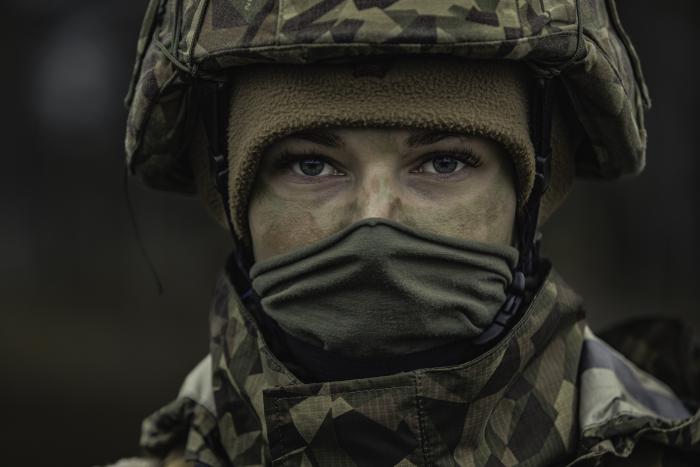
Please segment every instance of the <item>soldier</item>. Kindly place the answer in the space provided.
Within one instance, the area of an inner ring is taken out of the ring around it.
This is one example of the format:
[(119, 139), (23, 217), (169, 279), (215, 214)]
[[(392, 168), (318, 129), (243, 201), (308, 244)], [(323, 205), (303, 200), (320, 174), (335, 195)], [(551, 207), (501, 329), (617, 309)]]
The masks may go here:
[(473, 466), (627, 466), (700, 465), (697, 373), (677, 363), (697, 356), (697, 349), (672, 322), (648, 322), (609, 333), (609, 345), (589, 331), (580, 300), (539, 253), (537, 229), (565, 197), (576, 175), (611, 179), (643, 169), (646, 136), (642, 118), (649, 102), (638, 59), (621, 26), (613, 1), (594, 0), (417, 2), (408, 0), (199, 1), (151, 0), (142, 31), (129, 104), (126, 146), (129, 167), (151, 187), (200, 193), (215, 217), (231, 232), (234, 249), (211, 306), (211, 353), (187, 376), (178, 398), (145, 420), (140, 444), (154, 459), (150, 465)]

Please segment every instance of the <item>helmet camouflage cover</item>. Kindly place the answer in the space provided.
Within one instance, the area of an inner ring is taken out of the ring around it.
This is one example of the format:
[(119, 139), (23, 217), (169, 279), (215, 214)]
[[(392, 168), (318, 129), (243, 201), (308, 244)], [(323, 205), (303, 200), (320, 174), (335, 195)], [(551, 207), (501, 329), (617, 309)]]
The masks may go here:
[(197, 0), (150, 0), (139, 38), (132, 82), (126, 102), (129, 111), (126, 135), (127, 162), (132, 172), (139, 173), (146, 183), (155, 188), (193, 193), (195, 189), (190, 166), (185, 155), (198, 110), (194, 84), (200, 79), (223, 80), (235, 73), (235, 67), (256, 63), (327, 63), (412, 54), (442, 54), (468, 59), (518, 60), (526, 63), (536, 76), (561, 79), (586, 136), (575, 157), (577, 175), (587, 177), (613, 178), (642, 171), (645, 161), (646, 134), (643, 114), (650, 104), (637, 55), (621, 26), (614, 0)]

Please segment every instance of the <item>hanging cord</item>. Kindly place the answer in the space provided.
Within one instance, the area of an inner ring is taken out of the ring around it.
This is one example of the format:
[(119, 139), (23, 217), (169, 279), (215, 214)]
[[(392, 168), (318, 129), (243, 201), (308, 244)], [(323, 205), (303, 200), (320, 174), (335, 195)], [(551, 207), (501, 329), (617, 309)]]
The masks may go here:
[(535, 152), (535, 174), (533, 187), (526, 203), (516, 219), (518, 237), (519, 261), (513, 273), (513, 279), (507, 290), (506, 300), (489, 327), (473, 342), (477, 345), (482, 346), (495, 342), (515, 321), (514, 317), (518, 314), (525, 300), (526, 280), (538, 274), (541, 264), (539, 253), (540, 241), (537, 234), (538, 220), (542, 198), (547, 189), (550, 176), (551, 151), (552, 97), (550, 78), (539, 78), (537, 82), (530, 109), (531, 125), (531, 137)]
[(140, 251), (141, 256), (152, 276), (156, 286), (159, 296), (164, 294), (164, 288), (155, 265), (149, 255), (142, 238), (136, 217), (133, 201), (130, 195), (128, 179), (128, 167), (125, 165), (123, 173), (123, 191), (127, 208), (135, 239)]
[(231, 216), (228, 183), (229, 174), (227, 133), (228, 129), (230, 93), (230, 83), (226, 81), (215, 81), (201, 80), (197, 82), (201, 115), (208, 142), (208, 155), (211, 173), (222, 202), (228, 226), (234, 245), (234, 251), (227, 267), (232, 277), (231, 278), (234, 286), (244, 300), (253, 294), (249, 273), (252, 262), (252, 255), (242, 244), (236, 236)]

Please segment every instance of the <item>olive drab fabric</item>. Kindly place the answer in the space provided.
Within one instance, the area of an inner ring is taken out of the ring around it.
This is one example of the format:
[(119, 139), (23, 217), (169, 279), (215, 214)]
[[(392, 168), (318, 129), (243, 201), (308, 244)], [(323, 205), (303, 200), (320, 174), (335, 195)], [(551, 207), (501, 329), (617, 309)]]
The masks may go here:
[(187, 378), (177, 399), (145, 420), (140, 444), (155, 456), (185, 445), (185, 456), (200, 466), (282, 465), (287, 466), (578, 466), (695, 466), (700, 459), (700, 412), (693, 412), (698, 400), (683, 403), (669, 387), (638, 367), (593, 335), (586, 326), (580, 300), (554, 272), (548, 273), (519, 324), (492, 350), (461, 365), (417, 370), (383, 377), (309, 384), (302, 383), (270, 352), (257, 326), (225, 276), (219, 281), (211, 312), (211, 352)]
[(513, 280), (513, 271), (518, 261), (518, 250), (510, 245), (497, 245), (442, 236), (421, 230), (385, 218), (367, 218), (354, 223), (315, 243), (255, 263), (251, 268), (250, 277), (263, 309), (284, 331), (309, 344), (340, 355), (375, 359), (391, 356), (415, 362), (413, 368), (426, 364), (415, 358), (415, 353), (477, 338), (494, 320), (507, 298), (507, 289)]
[(126, 139), (127, 164), (152, 187), (189, 192), (195, 191), (186, 151), (197, 117), (196, 83), (204, 79), (226, 80), (240, 66), (255, 63), (329, 63), (392, 55), (446, 54), (467, 59), (517, 60), (526, 63), (536, 76), (553, 76), (562, 81), (587, 138), (575, 156), (578, 175), (611, 178), (640, 171), (644, 165), (646, 138), (643, 115), (650, 103), (636, 54), (621, 26), (613, 0), (451, 0), (447, 1), (375, 0), (150, 0), (139, 40), (131, 89), (126, 100), (129, 110)]

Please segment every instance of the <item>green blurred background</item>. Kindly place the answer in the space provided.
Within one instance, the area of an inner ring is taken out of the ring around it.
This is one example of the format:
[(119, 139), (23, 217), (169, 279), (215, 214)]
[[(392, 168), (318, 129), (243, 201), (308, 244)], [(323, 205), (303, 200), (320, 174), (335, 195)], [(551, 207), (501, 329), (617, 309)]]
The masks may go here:
[[(5, 0), (0, 83), (3, 153), (0, 186), (0, 378), (2, 465), (89, 466), (136, 454), (140, 419), (175, 396), (182, 377), (208, 351), (207, 318), (209, 297), (228, 250), (228, 236), (209, 219), (197, 200), (152, 192), (130, 183), (144, 242), (163, 279), (166, 294), (159, 296), (133, 235), (123, 194), (123, 136), (125, 113), (121, 103), (130, 76), (135, 43), (146, 0)], [(696, 156), (700, 69), (697, 65), (699, 1), (679, 0), (664, 5), (652, 0), (618, 0), (621, 16), (640, 54), (654, 106), (648, 117), (649, 145), (647, 170), (642, 176), (613, 184), (585, 182), (577, 186), (567, 205), (546, 225), (544, 245), (562, 275), (585, 297), (592, 327), (598, 330), (628, 318), (650, 314), (679, 317), (700, 328), (697, 302), (700, 220), (698, 206), (700, 159)]]

